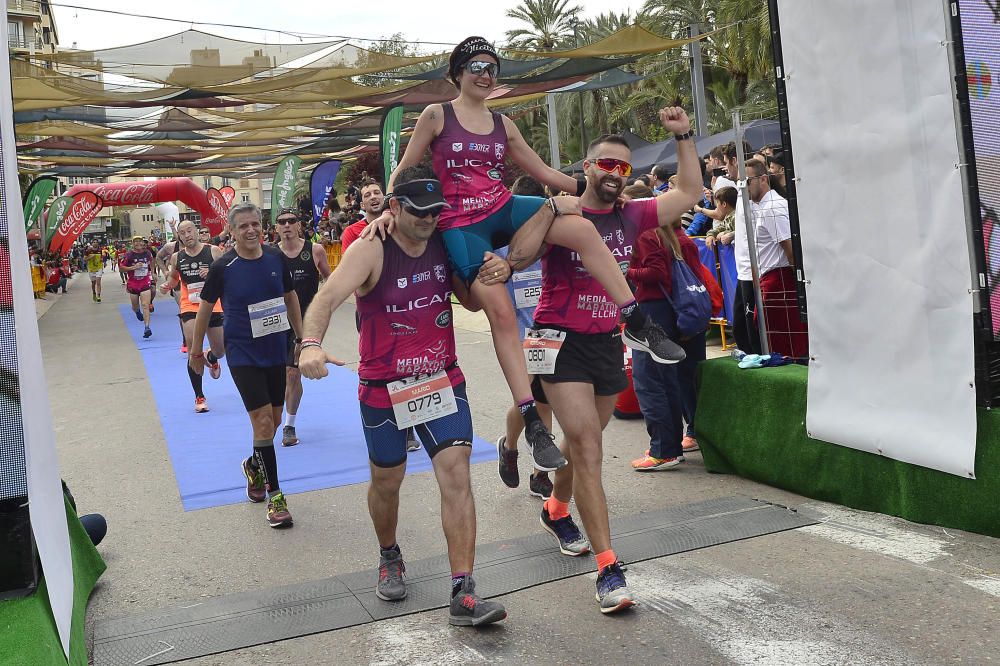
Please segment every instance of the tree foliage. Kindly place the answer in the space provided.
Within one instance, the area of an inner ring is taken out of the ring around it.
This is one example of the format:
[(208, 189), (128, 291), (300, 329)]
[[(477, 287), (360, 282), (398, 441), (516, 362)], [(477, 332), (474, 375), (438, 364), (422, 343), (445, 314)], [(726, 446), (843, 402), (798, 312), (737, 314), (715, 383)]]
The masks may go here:
[(560, 47), (572, 45), (575, 37), (574, 30), (578, 23), (582, 7), (570, 4), (570, 0), (522, 0), (521, 4), (506, 12), (506, 16), (524, 22), (527, 27), (514, 29), (506, 32), (508, 47), (520, 49), (552, 50)]
[[(576, 22), (580, 43), (592, 43), (636, 22), (667, 38), (687, 38), (690, 24), (697, 23), (701, 33), (717, 32), (701, 40), (707, 111), (707, 127), (712, 134), (730, 128), (732, 110), (739, 109), (747, 120), (777, 115), (767, 2), (760, 0), (647, 0), (637, 15), (612, 11), (582, 20), (579, 7), (570, 6), (569, 0), (524, 0), (506, 14), (521, 21), (525, 26), (506, 33), (510, 48), (551, 49), (573, 45), (573, 27)], [(631, 84), (584, 93), (558, 94), (556, 104), (562, 164), (581, 158), (586, 142), (603, 133), (629, 130), (652, 142), (665, 138), (655, 112), (664, 105), (679, 104), (691, 113), (693, 105), (688, 47), (642, 57), (623, 69), (647, 77)], [(516, 121), (526, 139), (541, 156), (548, 161), (548, 119), (543, 105), (537, 105), (529, 112), (519, 114)], [(581, 136), (580, 104), (583, 108), (583, 131)]]

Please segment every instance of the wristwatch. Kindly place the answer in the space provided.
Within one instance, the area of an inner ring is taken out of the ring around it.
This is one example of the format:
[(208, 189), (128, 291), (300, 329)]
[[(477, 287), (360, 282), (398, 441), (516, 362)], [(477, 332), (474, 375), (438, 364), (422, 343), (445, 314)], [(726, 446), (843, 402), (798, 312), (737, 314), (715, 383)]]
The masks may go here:
[(674, 137), (677, 142), (682, 141), (690, 139), (694, 137), (694, 132), (690, 130), (683, 134), (675, 134)]

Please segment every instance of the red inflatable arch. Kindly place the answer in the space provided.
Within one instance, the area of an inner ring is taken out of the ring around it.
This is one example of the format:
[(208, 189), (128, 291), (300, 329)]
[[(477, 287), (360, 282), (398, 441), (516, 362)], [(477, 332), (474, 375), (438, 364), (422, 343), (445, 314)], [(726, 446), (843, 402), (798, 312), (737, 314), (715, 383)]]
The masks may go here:
[(214, 189), (207, 192), (188, 178), (167, 178), (157, 180), (75, 185), (66, 192), (65, 196), (71, 196), (81, 191), (90, 191), (100, 197), (105, 206), (124, 205), (148, 205), (165, 202), (181, 201), (200, 214), (204, 225), (209, 227), (213, 235), (218, 235), (222, 231), (228, 209), (222, 196)]

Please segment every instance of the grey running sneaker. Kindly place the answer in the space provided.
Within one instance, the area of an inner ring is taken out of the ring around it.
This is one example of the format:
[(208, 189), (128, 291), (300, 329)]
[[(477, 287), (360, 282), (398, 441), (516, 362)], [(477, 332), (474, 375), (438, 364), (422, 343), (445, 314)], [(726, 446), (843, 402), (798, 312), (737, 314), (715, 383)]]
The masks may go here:
[(530, 475), (529, 480), (529, 493), (546, 501), (551, 495), (553, 488), (553, 483), (549, 478), (547, 472), (537, 472)]
[(500, 478), (505, 485), (510, 488), (516, 488), (519, 484), (519, 473), (517, 465), (518, 451), (514, 450), (508, 450), (505, 445), (506, 439), (505, 435), (497, 439), (498, 465), (498, 470)]
[(283, 427), (282, 434), (282, 446), (288, 447), (297, 445), (300, 441), (296, 434), (294, 426), (287, 425)]
[(407, 452), (415, 452), (420, 450), (421, 445), (413, 428), (408, 428), (406, 432), (406, 448)]
[(558, 520), (552, 520), (549, 516), (547, 509), (543, 506), (540, 517), (540, 521), (544, 529), (554, 536), (557, 540), (561, 554), (572, 556), (579, 556), (591, 552), (591, 544), (582, 534), (569, 515)]
[(464, 580), (460, 591), (452, 597), (450, 604), (449, 624), (459, 626), (480, 626), (500, 621), (507, 617), (507, 613), (503, 605), (497, 602), (485, 600), (475, 594), (475, 584), (471, 575), (467, 575)]
[(616, 563), (608, 566), (599, 573), (596, 584), (597, 588), (596, 598), (600, 605), (600, 609), (603, 614), (613, 613), (630, 607), (636, 604), (627, 585), (620, 563)]
[(375, 594), (382, 600), (393, 601), (404, 599), (407, 595), (405, 584), (403, 577), (405, 566), (400, 552), (393, 550), (380, 550), (380, 560), (378, 570), (378, 581)]
[(249, 457), (242, 462), (242, 468), (247, 480), (247, 486), (246, 493), (248, 498), (251, 502), (258, 503), (263, 502), (267, 496), (263, 472), (254, 465), (252, 457)]
[(541, 421), (534, 421), (526, 425), (525, 436), (526, 442), (532, 455), (534, 466), (537, 470), (548, 472), (563, 468), (568, 462), (554, 442), (554, 438)]
[(637, 331), (626, 327), (623, 332), (623, 340), (625, 345), (635, 350), (646, 352), (650, 354), (654, 361), (661, 364), (671, 364), (680, 362), (686, 358), (686, 352), (669, 338), (660, 326), (647, 318), (645, 326)]

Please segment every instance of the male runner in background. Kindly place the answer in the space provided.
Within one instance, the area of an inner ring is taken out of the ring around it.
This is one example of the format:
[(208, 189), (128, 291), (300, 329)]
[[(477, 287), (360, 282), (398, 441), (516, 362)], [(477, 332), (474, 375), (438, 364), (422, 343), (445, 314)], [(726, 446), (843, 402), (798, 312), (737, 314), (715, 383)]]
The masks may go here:
[(262, 245), (263, 229), (260, 209), (252, 203), (239, 203), (228, 211), (228, 224), (235, 246), (211, 265), (201, 292), (201, 301), (189, 350), (189, 362), (196, 373), (203, 373), (206, 361), (202, 348), (216, 302), (221, 299), (225, 313), (223, 328), (227, 349), (227, 365), (247, 411), (253, 429), (253, 455), (243, 461), (242, 468), (247, 480), (247, 496), (252, 503), (268, 500), (267, 519), (271, 527), (289, 527), (293, 521), (280, 488), (273, 440), (281, 417), (285, 390), (287, 347), (287, 332), (290, 328), (298, 339), (301, 333), (301, 316), (287, 259), (277, 248)]
[(91, 283), (93, 302), (101, 303), (101, 284), (103, 275), (104, 263), (104, 258), (98, 243), (95, 241), (90, 244), (84, 256)]
[[(390, 602), (406, 597), (403, 560), (396, 539), (400, 489), (407, 462), (405, 428), (415, 427), (432, 462), (441, 497), (441, 518), (452, 572), (449, 624), (478, 627), (505, 619), (507, 613), (502, 605), (476, 596), (472, 572), (475, 555), (476, 520), (469, 468), (473, 431), (463, 372), (457, 367), (451, 301), (452, 288), (464, 300), (468, 291), (460, 281), (452, 279), (444, 246), (435, 230), (438, 214), (446, 205), (433, 171), (422, 164), (399, 171), (390, 205), (398, 221), (396, 233), (383, 241), (355, 243), (315, 299), (307, 318), (299, 369), (309, 379), (327, 375), (326, 363), (344, 364), (328, 355), (320, 346), (334, 310), (354, 292), (361, 323), (359, 385), (362, 419), (369, 452), (371, 476), (368, 495), (369, 510), (380, 547), (380, 561), (376, 595)], [(501, 284), (510, 274), (505, 262), (491, 253), (479, 277), (491, 284)]]
[[(167, 265), (173, 255), (180, 251), (182, 247), (178, 232), (179, 228), (175, 230), (175, 236), (177, 236), (174, 241), (165, 242), (155, 254), (156, 264), (164, 276), (165, 281), (170, 278), (170, 272)], [(178, 321), (181, 329), (182, 338), (181, 353), (186, 355), (188, 351), (187, 342), (191, 335), (185, 333), (183, 321), (180, 317)], [(161, 293), (166, 294), (170, 291), (177, 305), (180, 313), (180, 295), (178, 291), (172, 290), (164, 290), (161, 285), (159, 289)]]
[[(326, 253), (322, 245), (313, 243), (302, 238), (302, 227), (298, 211), (290, 208), (281, 210), (275, 219), (280, 239), (279, 247), (288, 259), (292, 271), (293, 285), (299, 301), (300, 308), (303, 318), (319, 287), (320, 279), (327, 280), (331, 273)], [(293, 338), (289, 334), (289, 343), (286, 378), (285, 401), (285, 422), (282, 431), (282, 446), (293, 446), (299, 443), (295, 428), (295, 421), (303, 393), (301, 375), (298, 368)]]
[[(166, 280), (159, 288), (163, 295), (176, 288), (179, 300), (179, 314), (185, 350), (193, 335), (196, 315), (201, 303), (200, 295), (211, 264), (223, 254), (220, 249), (201, 243), (197, 238), (195, 225), (189, 221), (184, 221), (178, 226), (176, 243), (181, 249), (171, 256), (165, 269)], [(225, 353), (223, 330), (223, 312), (221, 303), (217, 301), (210, 317), (207, 333), (211, 349), (205, 355), (212, 379), (218, 379), (221, 373), (219, 360)], [(209, 411), (203, 391), (202, 375), (197, 373), (187, 364), (188, 373), (195, 396), (195, 412), (202, 413)]]

